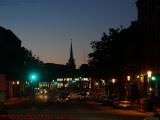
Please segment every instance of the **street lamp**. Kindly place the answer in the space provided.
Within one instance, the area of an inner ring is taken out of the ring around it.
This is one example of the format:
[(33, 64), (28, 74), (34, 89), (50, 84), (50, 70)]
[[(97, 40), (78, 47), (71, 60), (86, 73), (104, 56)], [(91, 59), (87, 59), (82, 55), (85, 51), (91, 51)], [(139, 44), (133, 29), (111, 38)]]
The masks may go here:
[(131, 78), (130, 76), (127, 76), (127, 81), (129, 82)]
[(148, 77), (147, 75), (148, 79), (147, 78), (148, 81), (148, 95), (151, 95), (152, 90), (151, 85), (151, 81), (152, 71), (148, 71), (147, 73)]
[(21, 84), (19, 83), (21, 82), (17, 81), (17, 85)]
[(152, 90), (151, 86), (149, 89), (150, 93)]
[(147, 72), (148, 78), (148, 82), (150, 85), (150, 79), (152, 75), (152, 72), (150, 71)]
[(147, 73), (149, 79), (151, 77), (152, 73), (153, 72), (149, 71)]
[(127, 77), (127, 81), (128, 81), (126, 84), (127, 89), (126, 93), (127, 91), (127, 99), (130, 99), (130, 94), (129, 96), (130, 88), (130, 84), (131, 76), (128, 75)]
[[(116, 79), (114, 78), (111, 80), (112, 84), (112, 88), (113, 86), (112, 91), (113, 89), (112, 94), (115, 95), (116, 93), (116, 86), (115, 82), (116, 84)], [(108, 94), (109, 96), (109, 91)]]
[(113, 85), (115, 83), (115, 79), (113, 77), (112, 81)]

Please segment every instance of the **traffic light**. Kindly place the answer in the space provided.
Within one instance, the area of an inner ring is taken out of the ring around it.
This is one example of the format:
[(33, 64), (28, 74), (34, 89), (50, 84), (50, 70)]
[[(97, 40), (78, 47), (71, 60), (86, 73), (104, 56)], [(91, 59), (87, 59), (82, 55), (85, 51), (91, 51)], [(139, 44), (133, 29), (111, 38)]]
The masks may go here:
[(157, 80), (156, 79), (156, 76), (152, 76), (151, 79), (153, 81)]
[(160, 77), (160, 74), (158, 73), (154, 73), (153, 75), (152, 73), (151, 80), (154, 81), (159, 81)]
[(29, 80), (31, 80), (33, 82), (38, 80), (38, 74), (36, 73), (31, 73), (29, 76)]

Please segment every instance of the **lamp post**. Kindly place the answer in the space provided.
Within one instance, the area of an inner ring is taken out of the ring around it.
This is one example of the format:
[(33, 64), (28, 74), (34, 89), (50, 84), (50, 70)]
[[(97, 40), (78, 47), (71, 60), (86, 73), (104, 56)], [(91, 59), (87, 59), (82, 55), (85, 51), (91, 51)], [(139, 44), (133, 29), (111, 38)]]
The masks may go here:
[(152, 72), (150, 71), (147, 72), (147, 76), (148, 88), (147, 86), (148, 93), (148, 97), (150, 97), (152, 90), (151, 84), (151, 80)]
[(116, 91), (115, 88), (116, 90), (115, 86), (116, 88), (115, 82), (116, 84), (116, 79), (114, 77), (111, 82), (112, 82), (113, 86), (113, 90), (112, 88), (113, 92), (112, 93), (114, 96), (116, 92), (114, 91)]
[(113, 85), (115, 83), (115, 79), (113, 77), (112, 81)]
[(130, 82), (131, 77), (129, 76), (127, 76), (127, 81)]
[(129, 83), (131, 79), (131, 76), (128, 75), (127, 78), (127, 98), (129, 101), (129, 91), (130, 87), (129, 89), (130, 84)]

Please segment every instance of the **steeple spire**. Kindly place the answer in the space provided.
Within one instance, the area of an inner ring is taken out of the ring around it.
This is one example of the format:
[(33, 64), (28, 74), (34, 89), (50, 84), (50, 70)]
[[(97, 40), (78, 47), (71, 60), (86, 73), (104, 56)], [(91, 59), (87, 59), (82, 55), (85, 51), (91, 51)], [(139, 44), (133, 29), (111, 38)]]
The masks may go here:
[(73, 55), (72, 40), (71, 38), (71, 43), (70, 52), (70, 56), (69, 60), (67, 64), (71, 69), (75, 69), (75, 61)]
[(73, 57), (73, 53), (72, 44), (72, 40), (71, 38), (71, 42), (70, 55), (70, 59), (75, 59)]

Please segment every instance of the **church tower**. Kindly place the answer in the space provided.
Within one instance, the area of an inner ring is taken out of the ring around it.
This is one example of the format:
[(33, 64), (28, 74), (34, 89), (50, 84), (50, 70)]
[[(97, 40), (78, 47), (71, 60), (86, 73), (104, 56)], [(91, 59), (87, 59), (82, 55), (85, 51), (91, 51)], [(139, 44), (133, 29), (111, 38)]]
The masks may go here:
[(73, 55), (72, 40), (71, 39), (71, 42), (70, 53), (70, 57), (68, 61), (67, 66), (71, 69), (75, 69), (76, 68), (75, 61)]

